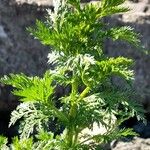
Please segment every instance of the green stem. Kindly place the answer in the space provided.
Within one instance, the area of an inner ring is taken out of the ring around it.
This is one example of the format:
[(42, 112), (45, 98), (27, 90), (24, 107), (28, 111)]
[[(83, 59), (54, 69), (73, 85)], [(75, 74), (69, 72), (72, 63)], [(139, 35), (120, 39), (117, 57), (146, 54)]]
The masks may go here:
[(76, 101), (76, 96), (78, 92), (78, 83), (75, 77), (73, 84), (72, 82), (71, 100), (71, 106), (69, 114), (69, 120), (70, 118), (69, 122), (70, 120), (70, 125), (67, 130), (67, 137), (68, 145), (71, 146), (74, 144), (74, 136), (76, 132), (75, 130), (75, 126), (74, 123), (73, 123), (76, 116), (77, 109), (77, 105), (75, 101)]
[(81, 94), (80, 93), (79, 99), (83, 99), (86, 95), (86, 93), (87, 95), (90, 90), (90, 87), (86, 87)]
[(74, 138), (74, 143), (76, 146), (76, 144), (78, 140), (78, 132), (76, 132)]
[(60, 120), (65, 124), (66, 124), (70, 121), (69, 120), (66, 116), (65, 114), (58, 110), (58, 108), (56, 108), (54, 104), (51, 104), (50, 107), (54, 112), (55, 116), (59, 118), (59, 120)]
[(76, 102), (76, 96), (78, 92), (78, 85), (76, 80), (76, 78), (72, 84), (72, 88), (71, 97), (71, 105), (70, 112), (69, 116), (73, 118), (75, 118), (76, 114), (76, 112), (77, 106), (75, 100)]
[[(79, 143), (79, 145), (85, 144), (84, 143), (92, 140), (97, 137), (98, 137), (98, 136), (103, 138), (104, 136), (105, 135), (98, 134), (93, 136), (92, 136)], [(101, 144), (100, 141), (99, 144)]]
[[(67, 130), (67, 137), (68, 145), (70, 146), (75, 145), (77, 144), (78, 136), (78, 132), (76, 131), (76, 127), (74, 123), (73, 123), (77, 113), (77, 109), (76, 96), (78, 92), (78, 82), (75, 78), (74, 81), (72, 84), (71, 100), (71, 106), (69, 114), (70, 121), (70, 125)], [(79, 99), (83, 99), (88, 93), (90, 90), (89, 86), (88, 88), (87, 86), (80, 95), (79, 98)]]

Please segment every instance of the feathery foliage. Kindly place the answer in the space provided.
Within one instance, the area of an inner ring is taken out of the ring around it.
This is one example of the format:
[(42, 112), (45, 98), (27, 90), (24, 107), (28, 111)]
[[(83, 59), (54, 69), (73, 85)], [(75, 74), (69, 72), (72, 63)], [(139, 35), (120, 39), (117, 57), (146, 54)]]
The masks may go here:
[[(106, 38), (110, 38), (114, 41), (119, 40), (123, 40), (138, 47), (139, 43), (138, 34), (134, 32), (132, 28), (127, 26), (123, 27), (110, 27), (108, 23), (103, 23), (103, 17), (128, 11), (129, 9), (123, 6), (122, 4), (126, 0), (101, 0), (101, 2), (93, 3), (82, 5), (79, 0), (54, 0), (54, 11), (47, 10), (48, 14), (45, 22), (37, 20), (36, 22), (36, 26), (28, 28), (28, 30), (36, 39), (40, 40), (42, 44), (53, 47), (53, 51), (48, 55), (49, 63), (53, 65), (53, 69), (46, 72), (42, 78), (38, 77), (28, 77), (23, 74), (12, 74), (2, 77), (0, 81), (7, 85), (11, 85), (14, 87), (13, 94), (20, 97), (21, 104), (12, 113), (10, 122), (10, 126), (16, 123), (16, 121), (20, 120), (20, 126), (19, 130), (20, 136), (19, 138), (15, 137), (10, 145), (11, 149), (18, 150), (22, 149), (45, 150), (96, 150), (100, 144), (110, 142), (111, 140), (130, 135), (136, 135), (132, 129), (123, 129), (119, 130), (118, 126), (130, 117), (137, 116), (138, 119), (144, 120), (144, 112), (141, 106), (132, 99), (131, 86), (134, 79), (134, 73), (131, 68), (133, 64), (133, 60), (125, 57), (107, 57), (104, 53), (103, 44)], [(58, 85), (70, 87), (71, 91), (56, 99), (55, 94), (55, 87)], [(127, 88), (122, 89), (113, 84), (112, 79), (114, 75), (126, 81)], [(49, 125), (50, 121), (55, 121), (59, 133), (54, 133), (50, 130)], [(6, 145), (6, 139), (2, 137), (0, 146)], [(96, 130), (95, 126), (99, 127), (96, 133), (92, 131)], [(56, 100), (59, 105), (56, 104)]]
[(53, 93), (53, 89), (54, 89), (51, 85), (52, 81), (53, 81), (51, 76), (49, 72), (46, 72), (43, 78), (41, 79), (38, 77), (28, 77), (23, 74), (18, 75), (10, 74), (10, 76), (5, 76), (1, 81), (6, 84), (11, 85), (16, 88), (13, 92), (14, 95), (19, 96), (21, 97), (21, 101), (25, 102), (32, 101), (48, 101)]

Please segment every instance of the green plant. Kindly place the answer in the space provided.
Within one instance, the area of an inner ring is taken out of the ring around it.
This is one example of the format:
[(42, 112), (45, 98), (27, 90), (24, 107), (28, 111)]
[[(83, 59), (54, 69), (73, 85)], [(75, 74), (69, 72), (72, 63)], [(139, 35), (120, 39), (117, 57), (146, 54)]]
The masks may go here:
[[(23, 74), (16, 75), (12, 74), (2, 77), (1, 82), (14, 87), (13, 94), (20, 97), (21, 104), (13, 111), (11, 116), (10, 125), (14, 124), (17, 120), (22, 119), (19, 130), (20, 136), (20, 140), (16, 137), (11, 145), (12, 149), (17, 150), (22, 149), (63, 150), (81, 150), (96, 149), (100, 145), (115, 139), (130, 135), (137, 135), (130, 129), (123, 129), (119, 130), (118, 126), (124, 121), (130, 117), (137, 116), (138, 119), (144, 119), (142, 107), (134, 101), (133, 102), (131, 94), (132, 82), (134, 79), (134, 72), (131, 68), (134, 60), (123, 57), (109, 57), (104, 54), (103, 45), (105, 39), (110, 38), (114, 41), (121, 40), (128, 42), (136, 46), (138, 46), (140, 42), (137, 35), (132, 28), (127, 26), (123, 27), (110, 27), (108, 23), (103, 22), (104, 17), (118, 13), (127, 12), (129, 9), (121, 5), (125, 0), (103, 0), (94, 4), (93, 3), (82, 5), (79, 0), (56, 0), (54, 4), (54, 12), (49, 9), (46, 22), (36, 21), (36, 27), (28, 28), (28, 30), (33, 36), (41, 41), (45, 45), (50, 46), (54, 49), (48, 56), (50, 64), (53, 64), (54, 69), (48, 70), (42, 78), (38, 77), (28, 77)], [(55, 90), (58, 85), (72, 89), (68, 93), (61, 96), (60, 98), (56, 99)], [(112, 76), (117, 76), (123, 79), (128, 86), (121, 88), (113, 83), (112, 82)], [(56, 128), (54, 133), (48, 129), (51, 121), (56, 123)], [(92, 132), (96, 126), (105, 130), (96, 133)], [(58, 107), (56, 102), (60, 104)], [(33, 139), (29, 137), (32, 135)]]

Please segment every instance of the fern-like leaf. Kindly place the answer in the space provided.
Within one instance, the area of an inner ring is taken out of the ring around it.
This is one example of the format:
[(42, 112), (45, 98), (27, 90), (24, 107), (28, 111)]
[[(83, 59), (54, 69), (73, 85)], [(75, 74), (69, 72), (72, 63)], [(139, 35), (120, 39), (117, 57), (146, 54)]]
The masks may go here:
[(114, 40), (114, 41), (118, 40), (122, 40), (128, 42), (133, 45), (138, 46), (139, 46), (140, 42), (139, 38), (139, 34), (135, 33), (133, 30), (133, 28), (126, 26), (122, 27), (111, 28), (108, 32), (108, 36)]
[(135, 136), (139, 135), (132, 130), (134, 129), (126, 128), (128, 129), (123, 128), (125, 129), (122, 129), (118, 130), (120, 129), (115, 129), (110, 132), (107, 133), (103, 135), (96, 135), (93, 137), (91, 138), (98, 143), (107, 143), (115, 139), (119, 139), (123, 137), (131, 136)]
[(11, 114), (11, 119), (9, 125), (10, 126), (16, 123), (16, 121), (20, 120), (24, 120), (21, 122), (19, 133), (20, 131), (20, 137), (23, 138), (27, 138), (32, 134), (35, 129), (38, 130), (42, 130), (46, 125), (48, 122), (50, 118), (54, 118), (52, 117), (53, 111), (51, 110), (47, 110), (46, 106), (44, 107), (43, 105), (43, 109), (40, 109), (38, 108), (40, 107), (42, 108), (42, 104), (36, 104), (30, 103), (25, 102), (27, 103), (22, 103), (18, 106), (17, 106), (16, 110), (14, 110)]
[(102, 8), (112, 7), (117, 6), (122, 4), (127, 0), (102, 0)]
[(27, 29), (31, 34), (32, 32), (32, 36), (33, 34), (37, 40), (38, 38), (41, 42), (42, 43), (46, 45), (53, 45), (53, 39), (51, 38), (52, 36), (52, 32), (49, 27), (46, 26), (46, 24), (38, 20), (36, 22), (36, 29), (31, 28), (31, 27)]
[(46, 72), (43, 78), (35, 77), (27, 77), (26, 75), (22, 74), (18, 75), (10, 74), (10, 76), (6, 76), (0, 80), (2, 81), (0, 82), (7, 84), (7, 85), (11, 85), (16, 88), (13, 92), (14, 95), (19, 96), (21, 97), (21, 101), (27, 102), (28, 101), (32, 101), (34, 102), (39, 101), (43, 101), (47, 102), (50, 97), (53, 93), (54, 86), (53, 88), (52, 85), (52, 81), (53, 81), (51, 76), (49, 72)]
[(3, 136), (0, 136), (0, 149), (3, 150), (9, 150), (8, 145), (7, 147), (8, 142), (7, 138)]
[(11, 149), (14, 150), (33, 150), (33, 139), (31, 138), (26, 139), (26, 138), (20, 140), (20, 139), (17, 138), (19, 137), (14, 137), (13, 139), (13, 143), (11, 145)]

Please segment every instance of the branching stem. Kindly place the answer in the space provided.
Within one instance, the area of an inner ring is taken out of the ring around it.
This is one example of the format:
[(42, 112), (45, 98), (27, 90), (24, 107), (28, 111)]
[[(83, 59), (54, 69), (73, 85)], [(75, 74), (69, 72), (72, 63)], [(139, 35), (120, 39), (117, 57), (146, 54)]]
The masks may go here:
[(79, 98), (82, 99), (87, 95), (90, 90), (90, 87), (86, 87), (80, 95)]

